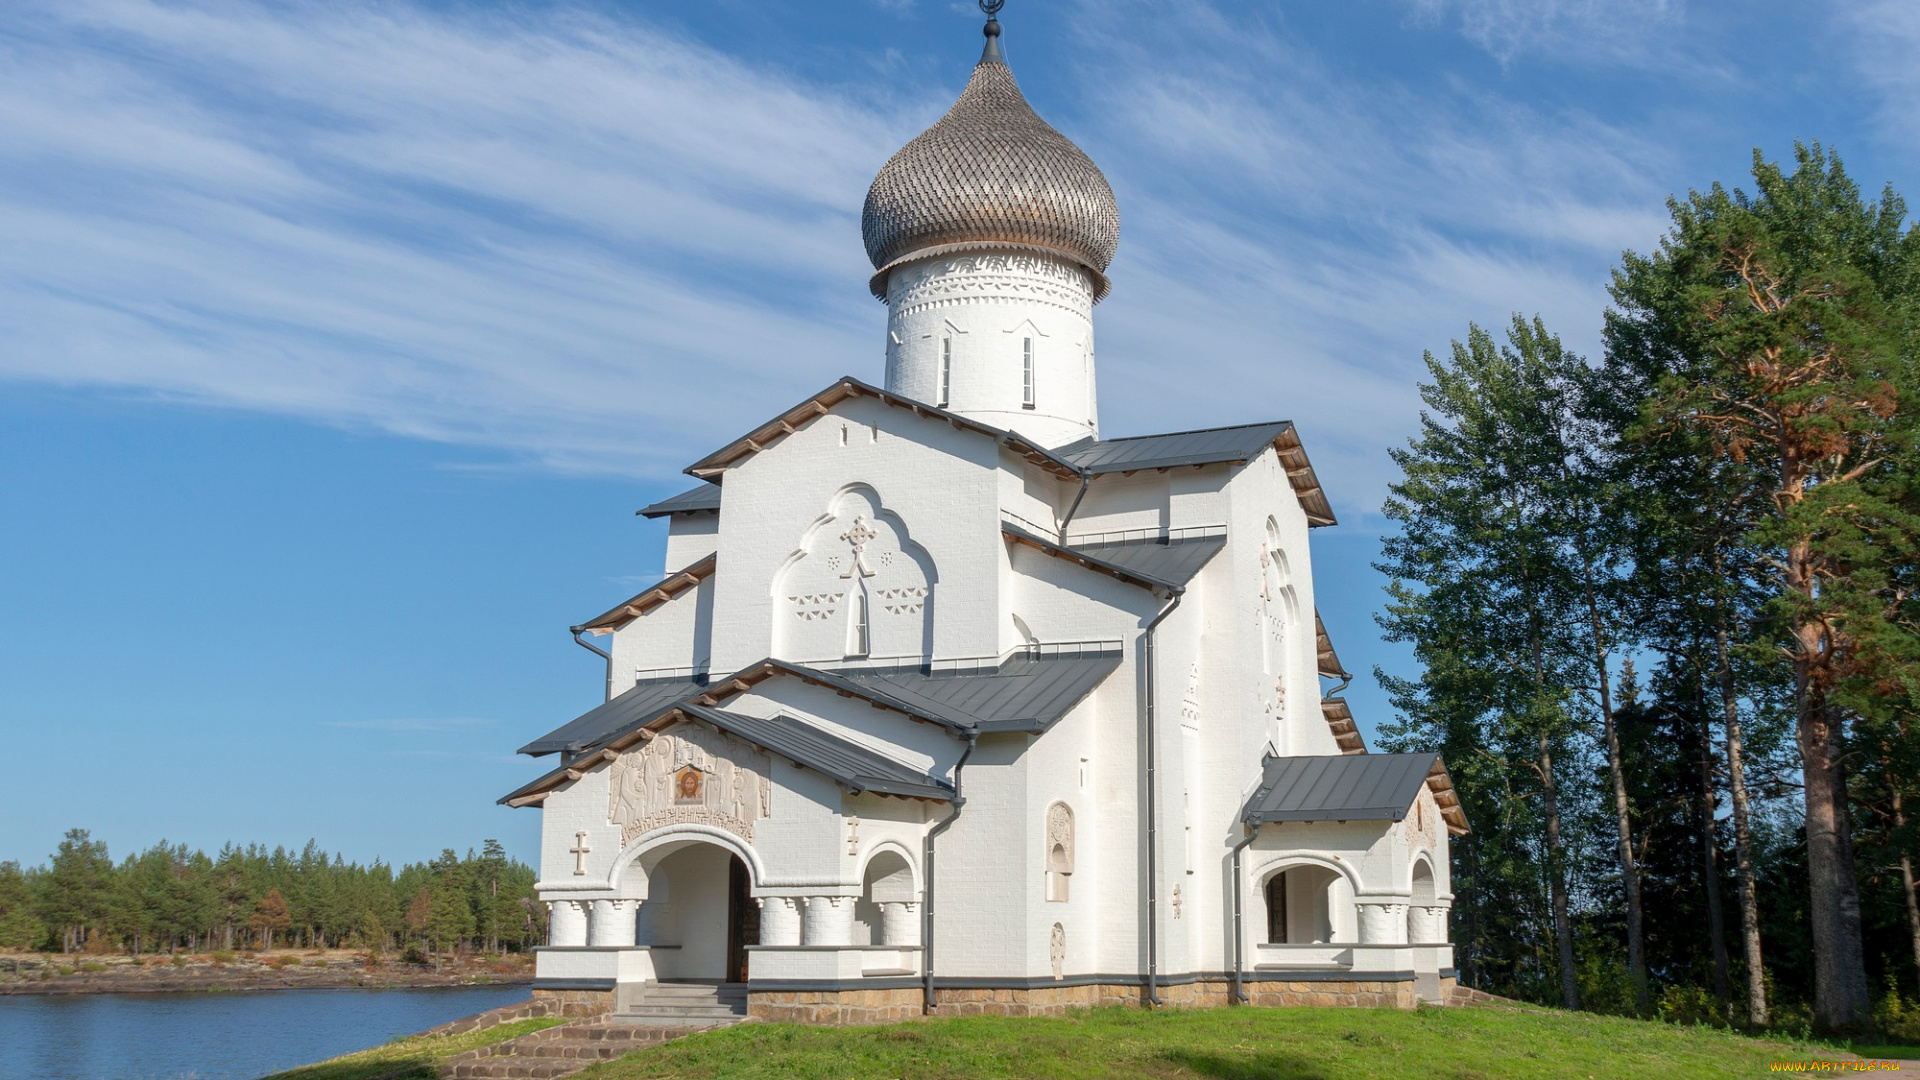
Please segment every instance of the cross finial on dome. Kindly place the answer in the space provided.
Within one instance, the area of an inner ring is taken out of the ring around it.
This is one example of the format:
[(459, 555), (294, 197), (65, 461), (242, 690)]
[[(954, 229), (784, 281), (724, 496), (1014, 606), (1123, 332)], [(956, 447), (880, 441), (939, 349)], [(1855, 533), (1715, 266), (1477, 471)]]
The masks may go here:
[(1001, 31), (997, 16), (1006, 0), (978, 0), (980, 9), (988, 16), (983, 32), (987, 40), (981, 58), (981, 63), (1004, 63), (998, 41)]

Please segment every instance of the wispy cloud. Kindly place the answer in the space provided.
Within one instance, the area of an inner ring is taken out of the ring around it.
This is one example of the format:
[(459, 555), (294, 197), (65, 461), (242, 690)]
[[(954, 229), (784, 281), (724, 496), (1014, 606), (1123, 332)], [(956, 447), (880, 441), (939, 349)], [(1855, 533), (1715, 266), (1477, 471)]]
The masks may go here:
[(1559, 59), (1574, 57), (1585, 61), (1642, 62), (1669, 50), (1661, 47), (1659, 35), (1682, 19), (1682, 5), (1676, 0), (1405, 0), (1419, 20), (1456, 25), (1462, 35), (1504, 63), (1524, 54)]
[(661, 471), (687, 453), (685, 399), (724, 384), (757, 413), (841, 371), (878, 330), (871, 302), (844, 284), (863, 275), (856, 219), (866, 180), (911, 125), (640, 25), (563, 12), (528, 23), (399, 7), (80, 0), (15, 9), (0, 71), (0, 205), (10, 241), (0, 253), (1, 375), (139, 391), (504, 447), (565, 467)]
[[(876, 374), (882, 311), (865, 294), (857, 210), (876, 166), (943, 106), (952, 87), (860, 100), (780, 70), (752, 66), (649, 24), (559, 8), (508, 17), (410, 6), (134, 0), (27, 0), (0, 41), (0, 227), (0, 375), (257, 410), (501, 449), (550, 467), (666, 476), (714, 442), (715, 415), (685, 406), (721, 390), (742, 425), (842, 373)], [(1092, 151), (1119, 188), (1126, 225), (1113, 298), (1100, 311), (1107, 426), (1117, 432), (1285, 415), (1310, 420), (1314, 459), (1348, 514), (1377, 507), (1386, 446), (1411, 424), (1420, 351), (1516, 308), (1543, 313), (1584, 346), (1596, 332), (1606, 264), (1658, 233), (1660, 196), (1642, 177), (1659, 149), (1600, 120), (1479, 89), (1417, 87), (1341, 73), (1259, 11), (1198, 5), (1170, 21), (1145, 4), (1082, 3), (1076, 13), (1081, 101), (1040, 103)], [(1562, 4), (1542, 27), (1578, 29), (1587, 7)]]
[[(1458, 85), (1437, 93), (1387, 81), (1365, 82), (1334, 70), (1288, 32), (1208, 10), (1170, 32), (1180, 64), (1155, 63), (1116, 31), (1082, 52), (1100, 58), (1087, 82), (1098, 96), (1098, 160), (1123, 155), (1125, 173), (1113, 168), (1127, 222), (1115, 295), (1102, 312), (1102, 378), (1152, 386), (1153, 415), (1119, 415), (1130, 431), (1168, 423), (1206, 423), (1282, 415), (1300, 421), (1317, 469), (1343, 515), (1365, 517), (1377, 507), (1391, 468), (1384, 452), (1413, 428), (1422, 354), (1466, 333), (1468, 320), (1500, 324), (1515, 310), (1541, 314), (1577, 348), (1596, 352), (1607, 268), (1623, 248), (1647, 245), (1665, 226), (1661, 192), (1647, 177), (1661, 171), (1668, 153), (1650, 140), (1584, 113), (1557, 110)], [(1159, 154), (1142, 151), (1134, 132), (1152, 132)]]
[(1913, 59), (1920, 51), (1920, 7), (1905, 0), (1864, 0), (1860, 3), (1838, 6), (1833, 12), (1840, 30), (1852, 48), (1860, 72), (1879, 99), (1877, 113), (1884, 128), (1910, 149), (1920, 137), (1920, 67)]

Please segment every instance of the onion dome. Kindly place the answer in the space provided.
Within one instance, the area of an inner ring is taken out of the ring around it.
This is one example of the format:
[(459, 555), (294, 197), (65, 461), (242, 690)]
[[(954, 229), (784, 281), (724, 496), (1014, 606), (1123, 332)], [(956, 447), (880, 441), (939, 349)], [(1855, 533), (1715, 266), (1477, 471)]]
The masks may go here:
[(882, 168), (869, 188), (861, 225), (867, 252), (877, 272), (871, 283), (875, 295), (884, 299), (888, 271), (906, 259), (988, 248), (1022, 248), (1060, 256), (1085, 269), (1093, 278), (1096, 298), (1104, 297), (1109, 287), (1104, 274), (1117, 248), (1120, 223), (1116, 200), (1106, 178), (1083, 151), (1039, 117), (1027, 103), (999, 50), (997, 22), (988, 22), (986, 48), (964, 92), (941, 120), (904, 146)]

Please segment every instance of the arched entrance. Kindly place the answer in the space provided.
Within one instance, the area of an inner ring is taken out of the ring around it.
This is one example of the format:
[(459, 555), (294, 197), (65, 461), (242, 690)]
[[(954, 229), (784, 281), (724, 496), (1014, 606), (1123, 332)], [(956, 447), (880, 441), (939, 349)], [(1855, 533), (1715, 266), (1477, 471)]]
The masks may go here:
[(1336, 939), (1334, 892), (1343, 879), (1333, 870), (1314, 865), (1298, 865), (1279, 871), (1268, 878), (1264, 886), (1267, 920), (1266, 943), (1297, 945), (1327, 943)]
[(662, 981), (745, 982), (747, 970), (747, 948), (759, 942), (759, 910), (751, 895), (751, 875), (737, 854), (715, 844), (692, 841), (674, 845), (635, 868), (647, 874), (646, 900), (639, 907), (635, 942), (650, 949), (655, 976)]

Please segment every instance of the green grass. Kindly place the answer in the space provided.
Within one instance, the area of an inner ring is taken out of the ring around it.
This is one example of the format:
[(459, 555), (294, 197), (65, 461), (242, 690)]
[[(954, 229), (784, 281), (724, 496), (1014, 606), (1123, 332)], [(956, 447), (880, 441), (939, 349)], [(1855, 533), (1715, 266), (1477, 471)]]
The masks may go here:
[(642, 1078), (737, 1078), (741, 1080), (865, 1080), (869, 1078), (1051, 1080), (1197, 1077), (1224, 1080), (1498, 1080), (1547, 1077), (1574, 1080), (1636, 1080), (1650, 1076), (1749, 1077), (1767, 1073), (1771, 1060), (1836, 1059), (1832, 1049), (1758, 1040), (1724, 1031), (1542, 1010), (1426, 1009), (1415, 1011), (1294, 1008), (1143, 1011), (1121, 1007), (1044, 1019), (958, 1018), (854, 1028), (823, 1028), (781, 1024), (745, 1024), (641, 1051), (579, 1074), (579, 1080), (638, 1080)]
[(459, 1035), (400, 1038), (382, 1046), (274, 1075), (263, 1080), (431, 1080), (436, 1077), (438, 1063), (460, 1052), (490, 1045), (562, 1023), (560, 1019), (535, 1018)]
[(1875, 1060), (1920, 1060), (1920, 1046), (1905, 1044), (1891, 1044), (1856, 1041), (1845, 1044), (1851, 1053), (1861, 1058)]

